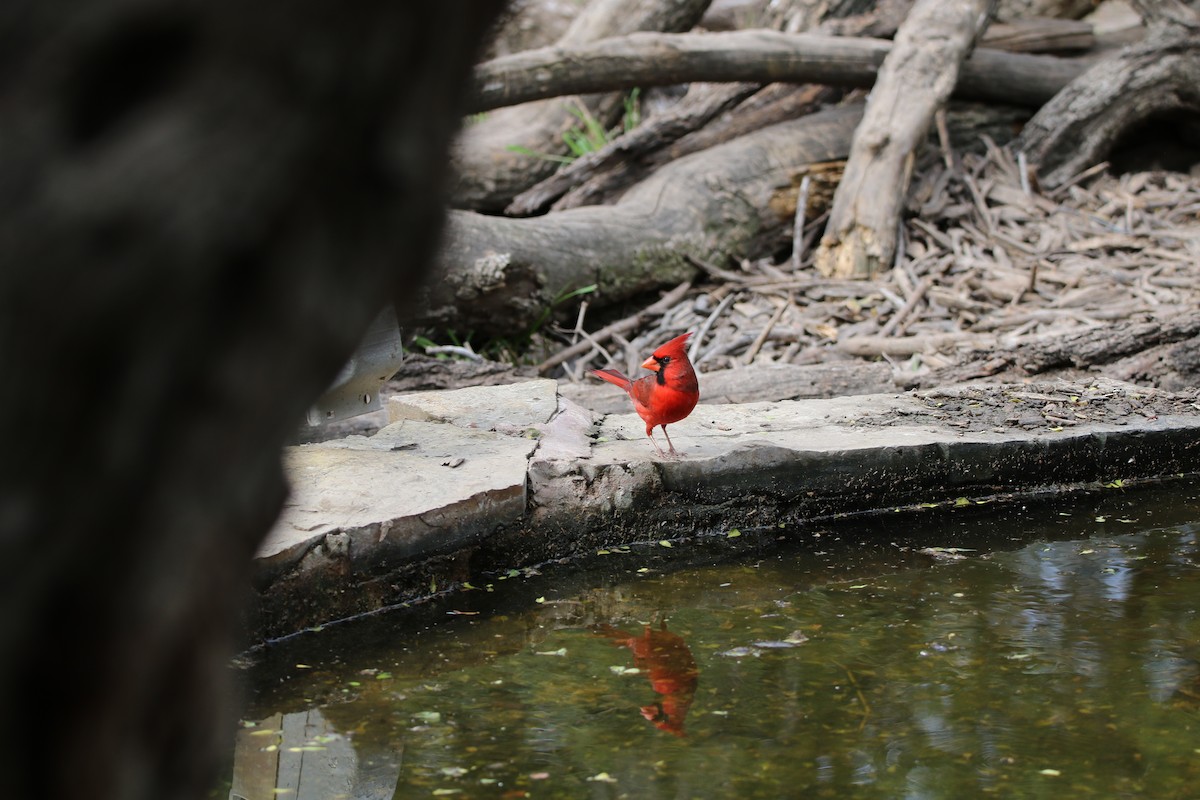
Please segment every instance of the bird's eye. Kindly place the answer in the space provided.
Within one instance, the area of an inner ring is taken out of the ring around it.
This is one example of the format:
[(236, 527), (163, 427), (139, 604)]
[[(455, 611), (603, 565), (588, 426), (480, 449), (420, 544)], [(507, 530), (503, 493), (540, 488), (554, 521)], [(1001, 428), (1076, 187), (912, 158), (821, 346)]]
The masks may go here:
[(657, 357), (656, 355), (655, 360), (661, 365), (665, 365), (671, 361), (671, 357), (667, 356)]

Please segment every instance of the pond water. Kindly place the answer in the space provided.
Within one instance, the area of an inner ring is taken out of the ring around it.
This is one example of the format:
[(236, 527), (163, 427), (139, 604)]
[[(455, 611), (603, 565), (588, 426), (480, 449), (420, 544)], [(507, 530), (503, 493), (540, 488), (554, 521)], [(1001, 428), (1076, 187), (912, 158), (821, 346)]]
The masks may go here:
[(567, 567), (481, 576), (470, 589), (424, 605), (298, 636), (254, 654), (242, 671), (248, 694), (229, 779), (215, 796), (247, 798), (735, 798), (1195, 797), (1200, 773), (1200, 487), (1185, 479), (1167, 486), (1003, 507), (984, 517), (976, 507), (854, 520), (798, 531), (738, 531), (690, 540), (619, 548)]

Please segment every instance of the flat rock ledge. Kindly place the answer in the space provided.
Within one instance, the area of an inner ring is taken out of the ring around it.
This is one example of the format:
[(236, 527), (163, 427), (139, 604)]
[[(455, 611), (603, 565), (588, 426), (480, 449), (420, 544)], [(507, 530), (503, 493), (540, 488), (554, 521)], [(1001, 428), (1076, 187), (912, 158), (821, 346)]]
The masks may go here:
[(615, 545), (782, 525), (790, 535), (809, 536), (823, 520), (848, 514), (913, 512), (938, 504), (964, 506), (969, 500), (1021, 496), (1084, 485), (1119, 487), (1130, 481), (1195, 472), (1200, 461), (1200, 398), (1101, 379), (1004, 385), (980, 384), (922, 392), (780, 402), (704, 405), (670, 430), (681, 459), (660, 460), (644, 436), (644, 424), (633, 413), (598, 415), (561, 396), (553, 380), (406, 395), (390, 399), (388, 425), (375, 434), (287, 448), (283, 458), (293, 492), (256, 557), (256, 583), (249, 624), (251, 638), (262, 641), (446, 591), (490, 571), (527, 566)]

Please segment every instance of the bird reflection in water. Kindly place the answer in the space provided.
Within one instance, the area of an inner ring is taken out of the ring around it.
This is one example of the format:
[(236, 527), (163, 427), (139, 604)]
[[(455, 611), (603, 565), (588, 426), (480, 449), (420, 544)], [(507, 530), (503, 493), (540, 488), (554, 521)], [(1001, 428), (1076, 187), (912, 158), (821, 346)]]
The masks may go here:
[(641, 714), (658, 728), (678, 736), (685, 736), (684, 721), (692, 703), (698, 682), (698, 670), (695, 659), (683, 638), (668, 631), (664, 619), (657, 630), (647, 624), (642, 635), (636, 636), (607, 624), (596, 625), (593, 630), (596, 634), (610, 639), (614, 645), (628, 648), (634, 654), (634, 666), (641, 672), (648, 675), (652, 688), (661, 697), (653, 704), (640, 707)]

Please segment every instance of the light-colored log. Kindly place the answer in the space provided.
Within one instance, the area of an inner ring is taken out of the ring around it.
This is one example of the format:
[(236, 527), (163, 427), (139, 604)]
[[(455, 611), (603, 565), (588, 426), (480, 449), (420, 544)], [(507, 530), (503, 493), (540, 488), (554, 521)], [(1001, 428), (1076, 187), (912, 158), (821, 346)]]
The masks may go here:
[[(496, 59), (477, 67), (469, 110), (476, 112), (557, 96), (703, 81), (731, 81), (817, 83), (847, 87), (871, 87), (881, 65), (893, 46), (890, 41), (857, 37), (837, 37), (818, 34), (789, 34), (768, 30), (747, 30), (724, 33), (638, 33), (600, 40), (577, 46), (541, 48)], [(962, 67), (957, 95), (969, 99), (1032, 106), (1041, 105), (1086, 68), (1084, 64), (1068, 59), (979, 48)]]
[(900, 216), (911, 173), (916, 150), (928, 133), (935, 113), (945, 105), (958, 79), (959, 68), (988, 20), (992, 0), (919, 0), (898, 32), (895, 45), (882, 66), (869, 98), (863, 120), (854, 136), (845, 175), (836, 192), (830, 218), (815, 257), (815, 265), (823, 274), (844, 278), (869, 278), (891, 266)]

